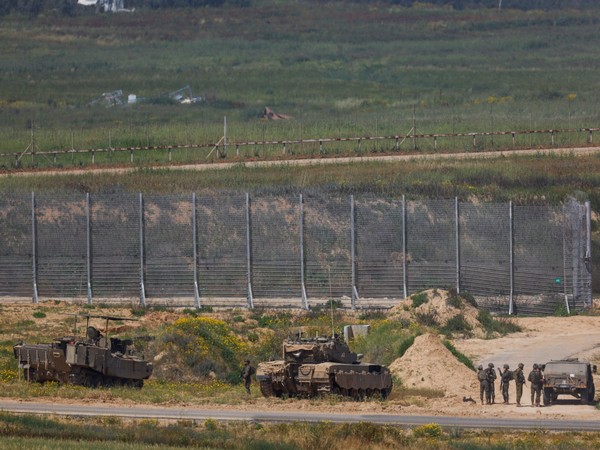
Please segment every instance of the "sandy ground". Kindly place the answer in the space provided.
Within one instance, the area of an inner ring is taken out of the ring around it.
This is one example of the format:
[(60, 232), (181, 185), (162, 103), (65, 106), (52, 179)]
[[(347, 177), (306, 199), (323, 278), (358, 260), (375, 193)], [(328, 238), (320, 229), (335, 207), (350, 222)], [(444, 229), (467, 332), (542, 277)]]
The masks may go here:
[[(551, 407), (516, 407), (514, 382), (510, 384), (510, 405), (503, 405), (499, 382), (496, 383), (496, 405), (479, 405), (479, 390), (476, 374), (461, 363), (444, 347), (439, 336), (428, 334), (418, 337), (405, 355), (390, 365), (390, 369), (399, 376), (406, 387), (443, 390), (445, 395), (441, 398), (417, 397), (409, 400), (394, 398), (394, 393), (387, 402), (352, 402), (331, 400), (265, 399), (258, 396), (258, 387), (254, 385), (255, 394), (239, 405), (205, 404), (197, 406), (203, 408), (250, 410), (343, 412), (427, 415), (544, 418), (555, 418), (569, 420), (597, 420), (600, 416), (600, 411), (591, 405), (581, 405), (577, 399), (563, 396)], [(596, 364), (600, 363), (600, 316), (590, 316), (513, 318), (523, 328), (522, 332), (494, 339), (471, 338), (453, 340), (454, 346), (473, 360), (475, 364), (493, 362), (498, 368), (507, 362), (513, 370), (519, 362), (524, 362), (526, 375), (534, 362), (542, 363), (567, 357), (577, 357), (591, 361)], [(2, 332), (4, 323), (32, 318), (36, 305), (0, 303), (0, 340), (20, 339)], [(64, 310), (80, 310), (80, 306), (63, 303), (45, 304), (46, 318), (34, 319), (60, 334), (64, 329)], [(139, 325), (153, 326), (172, 321), (180, 315), (172, 312), (153, 312), (141, 317)], [(106, 309), (101, 314), (121, 314), (131, 310), (125, 309)], [(528, 385), (524, 390), (523, 405), (530, 405)], [(463, 402), (464, 396), (474, 398), (478, 403)], [(600, 376), (595, 383), (600, 392)], [(100, 400), (90, 400), (81, 403), (89, 404)], [(110, 403), (127, 403), (112, 399)], [(57, 400), (61, 402), (73, 402), (69, 400)], [(187, 405), (173, 405), (181, 408)]]

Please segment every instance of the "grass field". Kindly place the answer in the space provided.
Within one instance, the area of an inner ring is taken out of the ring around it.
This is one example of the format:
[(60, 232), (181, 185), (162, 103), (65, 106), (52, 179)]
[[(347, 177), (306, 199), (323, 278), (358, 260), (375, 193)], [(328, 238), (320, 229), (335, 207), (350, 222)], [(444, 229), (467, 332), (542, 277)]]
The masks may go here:
[[(456, 11), (423, 6), (408, 9), (397, 6), (331, 2), (319, 4), (317, 9), (311, 1), (281, 2), (268, 0), (249, 8), (180, 9), (64, 18), (48, 16), (34, 19), (10, 16), (0, 23), (0, 44), (4, 52), (0, 61), (0, 152), (21, 152), (30, 144), (32, 122), (38, 150), (200, 143), (215, 143), (223, 134), (223, 118), (227, 116), (229, 141), (404, 134), (416, 126), (419, 133), (482, 132), (494, 130), (559, 129), (598, 126), (600, 117), (599, 38), (600, 8), (577, 11)], [(120, 107), (86, 106), (101, 94), (119, 89), (146, 101)], [(172, 104), (164, 94), (188, 85), (207, 101), (192, 105)], [(258, 118), (265, 106), (294, 117), (288, 121), (266, 122)], [(89, 158), (65, 157), (58, 164), (89, 164)], [(22, 165), (45, 165), (43, 157), (33, 161), (21, 160)], [(523, 145), (534, 146), (541, 144), (533, 137)], [(12, 159), (1, 163), (11, 168)], [(447, 145), (468, 146), (461, 142)]]

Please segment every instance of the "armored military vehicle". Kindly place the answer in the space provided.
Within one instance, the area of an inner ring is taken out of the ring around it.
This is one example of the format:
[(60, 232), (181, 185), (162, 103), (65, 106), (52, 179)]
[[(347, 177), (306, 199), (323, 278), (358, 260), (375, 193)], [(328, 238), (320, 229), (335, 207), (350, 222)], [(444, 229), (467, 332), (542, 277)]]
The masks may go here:
[(582, 404), (588, 404), (593, 402), (595, 394), (595, 387), (590, 363), (581, 361), (577, 359), (568, 359), (546, 362), (543, 372), (545, 380), (543, 390), (544, 405), (548, 405), (557, 400), (558, 395), (567, 394), (580, 399)]
[(336, 338), (320, 337), (322, 338), (286, 340), (283, 344), (283, 360), (260, 363), (257, 368), (256, 377), (260, 385), (261, 392), (265, 397), (274, 396), (313, 396), (330, 393), (357, 399), (375, 396), (386, 399), (392, 389), (392, 377), (389, 369), (381, 365), (361, 362), (361, 356), (351, 351), (346, 343)]
[[(152, 363), (145, 360), (133, 351), (132, 340), (107, 336), (109, 320), (136, 320), (107, 316), (99, 316), (83, 315), (87, 320), (85, 337), (71, 336), (57, 338), (54, 342), (45, 344), (32, 344), (20, 343), (14, 346), (13, 351), (26, 380), (39, 382), (54, 381), (81, 385), (89, 387), (122, 385), (142, 388), (145, 379), (149, 378), (153, 369)], [(89, 324), (91, 318), (106, 319), (106, 330), (104, 334)]]

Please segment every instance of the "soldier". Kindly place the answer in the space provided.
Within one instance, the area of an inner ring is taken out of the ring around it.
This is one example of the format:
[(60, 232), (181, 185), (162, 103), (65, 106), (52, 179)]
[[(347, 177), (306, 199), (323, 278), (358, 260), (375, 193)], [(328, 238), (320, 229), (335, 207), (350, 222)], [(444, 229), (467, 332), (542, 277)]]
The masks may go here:
[(244, 381), (245, 387), (247, 394), (250, 394), (250, 388), (252, 375), (255, 373), (255, 370), (248, 359), (246, 359), (244, 363), (244, 366), (241, 373), (241, 376)]
[(524, 365), (523, 363), (519, 363), (517, 368), (514, 372), (514, 379), (516, 384), (516, 388), (517, 406), (520, 407), (522, 406), (520, 402), (523, 392), (523, 385), (525, 385), (525, 379), (523, 371)]
[(528, 381), (530, 382), (531, 396), (531, 401), (532, 407), (540, 407), (540, 399), (543, 382), (543, 376), (537, 364), (533, 364), (533, 369), (530, 373), (528, 377)]
[(486, 399), (488, 404), (495, 404), (495, 381), (497, 377), (495, 372), (493, 363), (488, 363), (488, 367), (485, 371), (487, 376), (488, 385), (487, 387), (488, 389), (486, 393)]
[(484, 393), (487, 395), (488, 388), (487, 385), (488, 384), (486, 371), (483, 369), (483, 365), (479, 365), (478, 368), (477, 376), (480, 383), (480, 399), (482, 406), (484, 403)]
[(499, 367), (498, 370), (501, 380), (501, 386), (503, 398), (503, 404), (509, 404), (509, 384), (513, 377), (513, 372), (509, 370), (509, 365), (504, 363), (503, 367), (504, 371), (501, 371)]

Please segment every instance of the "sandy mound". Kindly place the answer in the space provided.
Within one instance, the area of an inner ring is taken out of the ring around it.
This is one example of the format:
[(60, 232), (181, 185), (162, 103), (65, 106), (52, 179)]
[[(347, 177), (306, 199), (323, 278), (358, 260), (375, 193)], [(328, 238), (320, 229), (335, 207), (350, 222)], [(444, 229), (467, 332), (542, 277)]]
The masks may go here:
[(421, 388), (440, 389), (444, 391), (446, 399), (463, 403), (463, 396), (476, 398), (479, 388), (479, 384), (475, 373), (455, 358), (453, 354), (445, 347), (439, 337), (431, 334), (426, 334), (417, 337), (412, 345), (401, 358), (396, 359), (390, 366), (392, 373), (400, 378), (404, 386), (412, 388)]
[[(460, 307), (453, 306), (449, 301), (450, 297), (449, 292), (445, 290), (435, 289), (430, 289), (410, 296), (406, 301), (396, 306), (390, 310), (390, 320), (396, 320), (419, 321), (418, 316), (426, 316), (432, 319), (435, 323), (441, 327), (446, 326), (449, 320), (460, 314), (471, 327), (471, 336), (464, 337), (485, 337), (485, 332), (481, 324), (477, 318), (479, 310), (462, 299), (459, 301)], [(420, 304), (415, 308), (414, 297), (426, 295), (427, 299), (424, 303)]]

